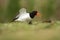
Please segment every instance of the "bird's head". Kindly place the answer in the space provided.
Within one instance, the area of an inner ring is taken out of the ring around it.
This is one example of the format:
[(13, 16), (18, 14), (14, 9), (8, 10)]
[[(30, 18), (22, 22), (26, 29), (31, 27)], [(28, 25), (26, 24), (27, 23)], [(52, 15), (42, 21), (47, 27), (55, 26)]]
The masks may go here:
[(34, 18), (35, 16), (39, 17), (40, 15), (41, 14), (37, 11), (32, 11), (30, 14), (31, 18)]
[(32, 11), (32, 15), (39, 16), (40, 16), (40, 13), (37, 11)]

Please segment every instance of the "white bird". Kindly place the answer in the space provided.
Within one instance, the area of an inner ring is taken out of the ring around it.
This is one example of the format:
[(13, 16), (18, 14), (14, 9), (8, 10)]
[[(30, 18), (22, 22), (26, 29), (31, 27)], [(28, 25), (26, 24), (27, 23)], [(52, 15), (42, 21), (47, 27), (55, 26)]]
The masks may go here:
[(25, 21), (29, 21), (29, 25), (30, 24), (32, 19), (36, 16), (39, 16), (41, 14), (36, 11), (32, 11), (31, 13), (27, 13), (25, 8), (21, 8), (19, 11), (19, 14), (12, 20), (15, 21), (19, 21), (24, 22)]

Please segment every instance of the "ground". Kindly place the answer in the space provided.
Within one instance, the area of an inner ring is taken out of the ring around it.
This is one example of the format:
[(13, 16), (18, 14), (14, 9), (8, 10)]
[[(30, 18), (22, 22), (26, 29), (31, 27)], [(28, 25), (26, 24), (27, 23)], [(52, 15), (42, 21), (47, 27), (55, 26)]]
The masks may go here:
[(39, 23), (35, 22), (34, 23), (30, 25), (27, 23), (14, 22), (10, 23), (0, 23), (0, 40), (60, 40), (60, 21), (56, 21), (56, 22), (52, 24), (51, 23), (47, 23), (37, 22)]

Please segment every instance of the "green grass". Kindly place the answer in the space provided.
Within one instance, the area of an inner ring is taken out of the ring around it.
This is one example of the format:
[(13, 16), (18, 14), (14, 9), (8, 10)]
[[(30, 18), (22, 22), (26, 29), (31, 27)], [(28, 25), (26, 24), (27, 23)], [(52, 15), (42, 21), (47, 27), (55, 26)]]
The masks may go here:
[(0, 23), (0, 40), (60, 40), (60, 21), (55, 22), (54, 24), (46, 23), (40, 23), (42, 22), (38, 23), (40, 22), (36, 23), (38, 22), (34, 22), (32, 23), (34, 24), (30, 25), (25, 22), (25, 23), (18, 22), (6, 23)]

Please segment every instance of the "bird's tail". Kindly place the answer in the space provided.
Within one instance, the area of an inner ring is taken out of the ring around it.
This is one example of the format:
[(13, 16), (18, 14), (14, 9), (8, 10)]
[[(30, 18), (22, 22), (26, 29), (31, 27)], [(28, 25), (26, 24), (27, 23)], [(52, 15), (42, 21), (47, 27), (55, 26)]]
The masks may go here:
[(15, 18), (10, 22), (14, 22), (17, 18)]

